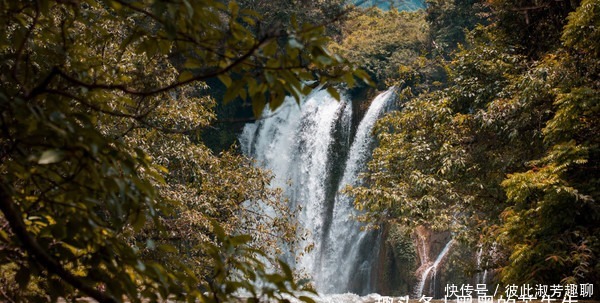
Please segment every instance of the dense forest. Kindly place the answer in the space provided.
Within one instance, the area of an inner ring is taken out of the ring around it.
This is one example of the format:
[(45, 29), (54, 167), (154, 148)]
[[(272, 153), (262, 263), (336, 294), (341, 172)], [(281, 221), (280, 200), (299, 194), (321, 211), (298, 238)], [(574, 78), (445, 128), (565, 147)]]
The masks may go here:
[[(273, 177), (240, 151), (236, 142), (243, 123), (264, 119), (262, 112), (278, 109), (287, 97), (299, 102), (317, 86), (339, 100), (342, 93), (366, 97), (394, 86), (397, 106), (376, 123), (373, 133), (378, 142), (360, 184), (344, 188), (366, 229), (386, 229), (388, 244), (408, 252), (406, 240), (418, 227), (451, 234), (464, 251), (485, 250), (485, 270), (494, 271), (494, 284), (597, 284), (600, 280), (600, 178), (600, 0), (432, 0), (403, 7), (397, 0), (385, 5), (341, 0), (308, 1), (142, 0), (0, 0), (0, 274), (0, 301), (33, 302), (86, 297), (105, 302), (172, 299), (193, 302), (227, 302), (241, 296), (252, 302), (295, 299), (313, 303), (314, 284), (279, 258), (292, 252), (305, 232), (282, 190), (269, 185)], [(464, 263), (456, 268), (464, 278), (484, 269)]]
[[(370, 49), (378, 40), (366, 44), (366, 69), (381, 83), (382, 78), (398, 87), (402, 108), (380, 120), (375, 131), (380, 143), (364, 177), (366, 186), (346, 189), (356, 197), (355, 206), (364, 211), (359, 218), (365, 221), (377, 223), (384, 221), (403, 226), (428, 226), (440, 230), (451, 230), (457, 239), (472, 246), (495, 247), (490, 269), (496, 270), (499, 282), (505, 284), (562, 284), (600, 282), (599, 243), (599, 115), (600, 104), (599, 81), (600, 2), (524, 1), (433, 1), (428, 3), (426, 18), (429, 30), (421, 40), (409, 38), (413, 45), (398, 45), (408, 34), (402, 34), (395, 39), (384, 39), (383, 45)], [(392, 50), (399, 48), (408, 55), (400, 58), (395, 51), (382, 63), (376, 53), (387, 47)], [(390, 62), (398, 67), (384, 75), (378, 63), (389, 67)], [(361, 41), (383, 36), (376, 34), (354, 40)], [(409, 22), (399, 21), (397, 26), (406, 26)], [(421, 51), (418, 57), (407, 50)], [(394, 25), (385, 17), (387, 27)]]

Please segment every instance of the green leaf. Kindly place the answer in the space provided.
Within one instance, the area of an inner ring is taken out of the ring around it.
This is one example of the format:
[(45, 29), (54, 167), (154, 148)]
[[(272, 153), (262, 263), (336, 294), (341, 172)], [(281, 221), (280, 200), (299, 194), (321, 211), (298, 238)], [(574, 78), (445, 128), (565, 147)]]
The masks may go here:
[(356, 76), (367, 84), (371, 86), (374, 86), (375, 84), (371, 79), (367, 72), (361, 69), (358, 69), (354, 71), (354, 75)]
[(219, 76), (218, 74), (218, 78), (226, 87), (230, 87), (232, 83), (232, 81), (230, 77), (228, 75), (224, 74), (220, 74)]
[(326, 90), (332, 97), (339, 101), (341, 97), (339, 92), (335, 87), (331, 86), (328, 86)]
[(313, 299), (307, 296), (302, 296), (298, 297), (298, 299), (304, 302), (309, 303), (316, 303)]
[(283, 102), (285, 100), (285, 96), (284, 95), (272, 94), (271, 97), (271, 99), (269, 103), (269, 108), (273, 111), (279, 107)]
[(264, 55), (268, 57), (273, 56), (276, 54), (277, 50), (277, 45), (276, 41), (270, 41), (272, 42), (268, 42), (263, 48), (263, 51)]
[(288, 279), (293, 279), (293, 273), (289, 265), (285, 262), (281, 260), (278, 260), (278, 262), (285, 275)]
[(266, 105), (266, 101), (264, 95), (258, 95), (257, 97), (256, 95), (252, 102), (253, 112), (255, 117), (260, 117), (262, 114)]
[(232, 237), (230, 240), (232, 245), (236, 246), (243, 245), (248, 243), (252, 240), (252, 236), (248, 235), (237, 235), (239, 236)]
[(196, 69), (204, 67), (203, 63), (197, 59), (195, 58), (188, 58), (184, 64), (184, 68), (192, 69)]
[(217, 237), (217, 239), (222, 240), (226, 239), (226, 235), (225, 231), (221, 225), (215, 220), (211, 220), (211, 224), (213, 228), (213, 232)]
[(116, 10), (120, 10), (122, 7), (121, 3), (118, 2), (120, 1), (113, 1), (115, 0), (111, 1), (110, 0), (109, 4), (112, 8)]
[(180, 82), (184, 82), (189, 80), (193, 78), (193, 73), (189, 71), (182, 71), (178, 77), (178, 81)]
[(230, 1), (228, 5), (228, 8), (232, 16), (233, 17), (237, 16), (239, 12), (239, 5), (234, 1)]
[(172, 245), (166, 244), (162, 244), (158, 246), (158, 249), (163, 252), (170, 253), (176, 253), (179, 251)]

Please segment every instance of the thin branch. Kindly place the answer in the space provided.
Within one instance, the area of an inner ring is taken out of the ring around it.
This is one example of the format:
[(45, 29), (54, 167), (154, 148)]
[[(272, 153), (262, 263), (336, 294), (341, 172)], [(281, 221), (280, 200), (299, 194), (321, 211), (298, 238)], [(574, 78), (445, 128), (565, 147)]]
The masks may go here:
[[(284, 67), (286, 66), (271, 68), (264, 66), (259, 66), (245, 61), (251, 56), (266, 42), (276, 38), (290, 36), (286, 33), (282, 33), (275, 35), (269, 35), (260, 39), (256, 44), (239, 57), (235, 58), (229, 58), (225, 55), (208, 48), (204, 48), (223, 58), (234, 60), (230, 64), (223, 68), (210, 72), (198, 75), (187, 80), (173, 83), (163, 87), (147, 90), (139, 90), (119, 84), (110, 84), (88, 83), (72, 76), (61, 70), (58, 71), (62, 77), (71, 82), (89, 89), (100, 89), (119, 90), (125, 93), (134, 95), (147, 96), (158, 94), (193, 82), (206, 80), (228, 72), (239, 65), (244, 65), (271, 70), (269, 69), (277, 70), (301, 68), (306, 68), (304, 65)], [(309, 32), (337, 21), (350, 12), (355, 9), (355, 6), (351, 6), (327, 21), (302, 30), (301, 32)], [(143, 9), (119, 0), (119, 3), (156, 21), (162, 24), (166, 22), (159, 17)], [(185, 33), (178, 33), (188, 39), (199, 48), (203, 45)], [(365, 3), (362, 0), (358, 5)]]
[(144, 121), (140, 121), (141, 124), (147, 127), (158, 130), (158, 131), (169, 134), (187, 134), (191, 132), (197, 131), (205, 128), (206, 126), (203, 125), (190, 128), (179, 129), (175, 128), (170, 128), (164, 127), (157, 125)]
[(76, 78), (59, 69), (58, 70), (59, 75), (68, 81), (80, 86), (85, 87), (91, 90), (96, 89), (117, 90), (128, 94), (140, 96), (151, 96), (171, 90), (184, 85), (217, 77), (217, 76), (228, 72), (237, 66), (241, 64), (252, 55), (265, 43), (272, 38), (268, 37), (259, 41), (250, 49), (247, 52), (225, 67), (205, 74), (201, 74), (184, 81), (176, 82), (169, 85), (158, 88), (147, 90), (138, 90), (119, 84), (89, 83)]
[(160, 23), (164, 23), (164, 21), (157, 16), (152, 13), (145, 10), (141, 8), (137, 7), (126, 1), (117, 0), (117, 1), (119, 4), (129, 8), (134, 11), (141, 13), (154, 20)]
[(45, 92), (50, 94), (54, 94), (69, 98), (95, 111), (112, 116), (125, 118), (129, 118), (137, 120), (143, 118), (147, 113), (137, 115), (124, 113), (122, 112), (104, 109), (77, 96), (69, 93), (65, 91), (53, 89), (46, 89)]
[(5, 287), (0, 287), (0, 294), (2, 295), (2, 299), (5, 300), (9, 300), (6, 302), (16, 303), (15, 301), (10, 298), (6, 292), (4, 292)]
[(135, 122), (132, 122), (130, 126), (125, 130), (121, 133), (112, 137), (112, 139), (116, 141), (120, 140), (126, 136), (132, 131), (137, 128), (139, 128)]
[(35, 13), (30, 27), (27, 31), (16, 53), (16, 58), (14, 63), (14, 67), (12, 71), (13, 77), (17, 83), (21, 86), (22, 89), (26, 89), (20, 81), (19, 81), (17, 72), (21, 58), (28, 40), (29, 40), (30, 36), (37, 24), (40, 15), (39, 2), (36, 2), (35, 9)]
[(266, 116), (256, 117), (243, 118), (233, 119), (220, 119), (215, 121), (214, 123), (220, 124), (229, 123), (250, 123), (270, 118), (275, 116), (279, 113), (277, 112), (271, 114)]
[(40, 94), (42, 94), (55, 76), (58, 75), (58, 69), (55, 67), (53, 67), (49, 74), (36, 86), (29, 93), (25, 94), (25, 98), (27, 99), (31, 99)]

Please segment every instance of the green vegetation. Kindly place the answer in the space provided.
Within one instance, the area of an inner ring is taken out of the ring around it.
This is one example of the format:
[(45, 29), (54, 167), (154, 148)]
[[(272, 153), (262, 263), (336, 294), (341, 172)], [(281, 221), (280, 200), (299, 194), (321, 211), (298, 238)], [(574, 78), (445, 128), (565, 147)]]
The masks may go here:
[[(364, 179), (365, 185), (346, 190), (356, 197), (355, 206), (365, 212), (358, 218), (375, 226), (383, 222), (394, 222), (404, 226), (424, 225), (439, 230), (452, 230), (465, 245), (490, 247), (495, 242), (499, 251), (492, 269), (497, 269), (500, 282), (507, 284), (593, 283), (600, 280), (600, 264), (597, 257), (600, 253), (600, 203), (599, 135), (600, 97), (598, 37), (600, 21), (600, 3), (595, 0), (524, 3), (506, 0), (488, 1), (434, 1), (428, 9), (432, 43), (427, 59), (439, 62), (445, 67), (448, 79), (441, 89), (416, 90), (400, 87), (399, 92), (401, 108), (380, 120), (375, 130), (379, 143)], [(450, 46), (441, 54), (439, 45)]]
[[(301, 230), (280, 191), (268, 188), (271, 176), (229, 147), (234, 130), (215, 131), (217, 119), (259, 117), (265, 107), (278, 108), (287, 94), (297, 98), (324, 82), (335, 96), (334, 85), (354, 86), (373, 78), (380, 89), (393, 85), (398, 89), (400, 109), (382, 118), (374, 130), (379, 141), (362, 186), (347, 189), (361, 213), (358, 219), (376, 226), (388, 224), (390, 254), (413, 265), (415, 253), (406, 234), (417, 225), (453, 231), (466, 247), (498, 245), (494, 268), (503, 284), (600, 282), (600, 207), (599, 203), (600, 177), (600, 1), (431, 0), (426, 11), (404, 12), (369, 9), (350, 11), (342, 0), (318, 1), (200, 1), (50, 0), (22, 1), (0, 0), (0, 300), (20, 302), (91, 297), (101, 302), (142, 301), (171, 297), (186, 301), (224, 302), (243, 292), (255, 301), (276, 299), (310, 288), (298, 281), (287, 265), (275, 259), (281, 247), (292, 247)], [(366, 70), (355, 72), (343, 56)], [(268, 207), (274, 217), (265, 216), (260, 207)]]
[(412, 83), (418, 78), (424, 62), (422, 56), (426, 50), (428, 26), (424, 19), (424, 12), (399, 12), (395, 10), (384, 11), (376, 8), (365, 11), (358, 11), (353, 13), (342, 29), (342, 38), (340, 42), (332, 45), (332, 49), (340, 53), (350, 60), (359, 64), (371, 77), (378, 85), (382, 89), (400, 80)]
[[(296, 283), (288, 267), (272, 259), (280, 241), (293, 241), (297, 228), (292, 210), (288, 210), (278, 192), (267, 188), (270, 175), (252, 167), (251, 161), (228, 150), (216, 155), (199, 140), (199, 132), (210, 129), (216, 101), (210, 97), (205, 81), (218, 79), (226, 89), (223, 97), (226, 102), (237, 98), (250, 102), (257, 117), (265, 106), (276, 108), (287, 94), (298, 97), (312, 89), (304, 84), (311, 81), (335, 83), (340, 78), (353, 78), (345, 61), (325, 48), (328, 40), (320, 26), (295, 23), (286, 28), (261, 28), (261, 16), (232, 2), (206, 1), (16, 1), (4, 0), (0, 2), (0, 88), (0, 226), (0, 299), (11, 301), (53, 301), (60, 296), (71, 299), (87, 295), (101, 302), (137, 301), (169, 297), (206, 302), (225, 302), (242, 289), (256, 299), (277, 298), (306, 287)], [(259, 207), (270, 207), (276, 216), (269, 218), (252, 211)]]

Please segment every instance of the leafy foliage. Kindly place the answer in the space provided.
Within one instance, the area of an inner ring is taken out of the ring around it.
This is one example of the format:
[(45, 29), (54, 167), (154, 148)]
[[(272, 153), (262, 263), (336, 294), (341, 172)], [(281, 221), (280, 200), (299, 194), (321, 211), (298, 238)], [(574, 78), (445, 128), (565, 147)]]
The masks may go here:
[(522, 54), (532, 58), (539, 59), (547, 52), (556, 49), (560, 44), (561, 31), (567, 23), (567, 17), (569, 13), (580, 6), (581, 1), (532, 1), (495, 0), (490, 2), (492, 8), (495, 12), (495, 19), (498, 30), (504, 33), (507, 43), (516, 47), (520, 50)]
[[(214, 101), (206, 95), (203, 80), (218, 79), (226, 86), (225, 102), (238, 97), (249, 101), (258, 115), (266, 105), (276, 109), (287, 93), (298, 97), (309, 90), (310, 81), (335, 83), (340, 78), (365, 77), (351, 72), (342, 58), (330, 52), (320, 26), (296, 23), (287, 31), (257, 29), (261, 19), (255, 12), (241, 8), (234, 2), (206, 1), (4, 1), (0, 1), (0, 14), (3, 26), (0, 30), (0, 179), (0, 267), (17, 280), (19, 289), (10, 288), (14, 297), (2, 291), (7, 299), (40, 301), (89, 296), (101, 302), (156, 300), (170, 297), (207, 302), (223, 301), (237, 288), (244, 288), (258, 296), (274, 297), (298, 288), (284, 264), (276, 264), (285, 274), (267, 273), (268, 261), (256, 258), (257, 249), (263, 252), (273, 251), (273, 243), (283, 235), (284, 241), (294, 234), (293, 215), (281, 219), (260, 217), (245, 210), (244, 204), (266, 203), (278, 212), (289, 214), (277, 193), (265, 189), (270, 176), (251, 167), (250, 161), (227, 151), (217, 156), (192, 136), (212, 123)], [(233, 282), (231, 271), (249, 275), (252, 268), (263, 270), (254, 277), (266, 280), (264, 287)], [(255, 239), (233, 235), (253, 231)], [(42, 291), (22, 294), (24, 290), (35, 288)], [(173, 255), (176, 245), (185, 255)]]
[[(530, 169), (521, 173), (510, 174), (502, 184), (509, 200), (515, 205), (507, 208), (503, 214), (505, 224), (500, 229), (501, 240), (515, 248), (510, 256), (511, 265), (505, 269), (502, 277), (504, 281), (549, 281), (560, 279), (564, 284), (598, 280), (599, 266), (594, 256), (598, 253), (598, 223), (600, 210), (598, 206), (598, 125), (590, 121), (599, 121), (598, 80), (588, 77), (589, 70), (598, 70), (598, 58), (592, 46), (585, 49), (586, 57), (579, 57), (577, 52), (584, 50), (580, 47), (561, 53), (560, 57), (548, 57), (544, 62), (554, 62), (549, 72), (564, 71), (565, 76), (550, 84), (555, 94), (553, 100), (553, 114), (541, 130), (544, 136), (544, 156), (528, 163)], [(569, 20), (562, 37), (566, 45), (573, 46), (573, 40), (584, 41), (593, 38), (593, 31), (571, 31), (576, 24), (583, 29), (589, 28), (596, 21), (585, 14), (593, 4), (585, 0), (578, 9), (570, 15)], [(536, 218), (533, 222), (517, 218)], [(579, 70), (583, 63), (588, 67)]]
[[(334, 40), (339, 38), (341, 25), (354, 7), (346, 5), (347, 1), (337, 0), (313, 1), (270, 1), (242, 0), (237, 2), (241, 8), (252, 10), (261, 16), (252, 29), (258, 35), (263, 35), (271, 31), (287, 32), (292, 31), (301, 24), (324, 24), (324, 34)], [(219, 152), (227, 150), (236, 142), (245, 122), (253, 121), (255, 117), (249, 99), (242, 103), (237, 100), (226, 104), (222, 102), (217, 103), (214, 109), (216, 119), (211, 130), (202, 132), (202, 141), (214, 151)], [(210, 85), (209, 94), (219, 100), (223, 99), (226, 89), (217, 78), (206, 82)], [(280, 45), (285, 45), (289, 42), (285, 36), (278, 39)]]
[[(451, 129), (436, 127), (453, 123), (450, 109), (444, 106), (445, 100), (423, 99), (405, 103), (402, 115), (389, 115), (379, 121), (376, 130), (380, 144), (373, 154), (374, 160), (369, 163), (369, 173), (364, 177), (368, 186), (355, 188), (350, 191), (356, 198), (355, 205), (359, 210), (365, 210), (363, 220), (369, 221), (370, 217), (382, 215), (399, 221), (406, 226), (414, 226), (431, 222), (438, 222), (440, 230), (446, 227), (452, 216), (452, 206), (457, 197), (451, 186), (440, 174), (451, 173), (455, 164), (460, 165), (460, 159), (456, 159), (459, 163), (446, 162), (445, 171), (440, 171), (440, 167), (430, 165), (440, 163), (443, 158), (455, 151), (446, 143), (455, 135)], [(437, 216), (445, 216), (446, 220), (434, 219), (433, 214)]]
[(489, 21), (486, 20), (489, 15), (489, 7), (483, 1), (473, 0), (432, 0), (427, 2), (427, 14), (426, 18), (430, 26), (430, 33), (434, 43), (434, 51), (442, 55), (451, 53), (458, 45), (466, 43), (466, 32), (471, 30), (478, 24), (485, 24)]
[(291, 269), (285, 262), (279, 261), (281, 273), (273, 272), (270, 266), (263, 261), (270, 257), (263, 251), (252, 247), (248, 245), (251, 240), (251, 236), (247, 235), (228, 236), (225, 230), (221, 229), (218, 224), (213, 224), (217, 241), (216, 245), (209, 245), (207, 251), (215, 265), (211, 280), (206, 283), (205, 288), (211, 291), (207, 294), (202, 294), (202, 299), (206, 302), (225, 302), (231, 300), (232, 294), (249, 293), (244, 299), (250, 302), (270, 302), (274, 300), (285, 302), (292, 297), (297, 297), (300, 301), (309, 303), (314, 301), (308, 296), (316, 294), (307, 285), (307, 281), (303, 280), (296, 282)]
[(238, 2), (241, 7), (250, 9), (260, 14), (264, 23), (260, 26), (265, 29), (274, 28), (291, 28), (303, 23), (324, 24), (328, 36), (333, 37), (339, 36), (340, 23), (348, 17), (347, 11), (350, 7), (347, 6), (347, 1), (339, 0), (309, 1), (311, 2), (294, 0), (290, 1), (244, 0)]
[[(346, 190), (356, 197), (355, 206), (364, 211), (360, 218), (375, 225), (384, 220), (412, 226), (425, 225), (438, 229), (451, 229), (467, 246), (499, 244), (494, 260), (501, 282), (507, 284), (586, 283), (599, 280), (600, 266), (596, 258), (600, 251), (597, 235), (600, 224), (598, 162), (598, 114), (599, 96), (597, 39), (598, 1), (569, 2), (536, 2), (539, 7), (528, 7), (526, 2), (491, 1), (491, 10), (482, 24), (473, 27), (455, 53), (445, 53), (449, 81), (442, 90), (427, 92), (405, 89), (400, 92), (401, 109), (381, 119), (375, 129), (379, 142), (364, 178), (365, 185)], [(455, 7), (458, 11), (449, 13), (472, 17), (481, 8)], [(434, 23), (432, 35), (456, 32)], [(444, 16), (429, 16), (431, 21), (444, 20)]]
[[(359, 10), (353, 13), (343, 25), (341, 42), (332, 45), (332, 49), (337, 50), (351, 61), (362, 67), (379, 86), (391, 85), (394, 81), (403, 80), (416, 82), (419, 76), (419, 68), (424, 68), (422, 55), (425, 49), (427, 41), (426, 37), (427, 25), (424, 21), (424, 15), (423, 11), (413, 12), (399, 12), (395, 8), (385, 12), (377, 8), (371, 8), (363, 11)], [(354, 81), (347, 79), (348, 84), (352, 85)]]

